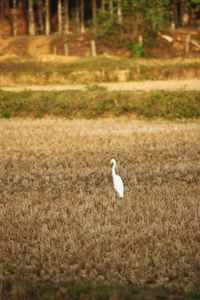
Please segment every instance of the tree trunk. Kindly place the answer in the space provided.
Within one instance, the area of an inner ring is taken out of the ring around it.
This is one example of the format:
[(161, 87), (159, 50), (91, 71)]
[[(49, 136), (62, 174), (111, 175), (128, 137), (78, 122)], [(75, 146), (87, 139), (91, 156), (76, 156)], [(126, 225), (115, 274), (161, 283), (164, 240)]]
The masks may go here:
[(81, 25), (80, 23), (81, 27), (81, 33), (85, 33), (85, 29), (84, 18), (84, 0), (80, 0), (80, 21)]
[(113, 18), (113, 0), (109, 0), (109, 9), (110, 17)]
[(50, 34), (50, 19), (49, 4), (49, 0), (45, 0), (45, 34), (48, 35)]
[(188, 8), (187, 5), (186, 0), (182, 0), (178, 3), (179, 5), (179, 15), (180, 25), (183, 26), (187, 25), (189, 22), (189, 17), (187, 9)]
[[(4, 0), (1, 0), (0, 3), (0, 20), (2, 20), (5, 16), (4, 4)], [(0, 26), (0, 39), (2, 36), (2, 29)]]
[(39, 27), (39, 31), (42, 35), (44, 33), (44, 29), (43, 14), (43, 2), (42, 0), (38, 0), (38, 21)]
[(102, 14), (105, 14), (105, 0), (101, 0), (101, 8)]
[(76, 29), (78, 33), (80, 29), (80, 22), (79, 7), (79, 0), (76, 0), (75, 5), (75, 14), (76, 24), (77, 28)]
[(182, 26), (188, 26), (190, 23), (190, 14), (189, 3), (185, 1), (183, 1), (183, 9), (182, 22)]
[(92, 0), (92, 12), (93, 26), (96, 27), (97, 23), (97, 7), (96, 0)]
[(117, 3), (117, 20), (120, 25), (122, 22), (122, 0), (118, 0)]
[(181, 27), (182, 26), (184, 26), (183, 22), (184, 10), (184, 0), (181, 0), (179, 4), (180, 18)]
[(3, 19), (4, 15), (4, 1), (2, 0), (0, 2), (0, 19)]
[(172, 29), (175, 29), (178, 24), (178, 17), (177, 4), (177, 0), (173, 0), (172, 2), (171, 9), (171, 25)]
[(15, 0), (13, 0), (13, 9), (12, 14), (13, 12), (12, 17), (12, 27), (13, 35), (16, 36), (17, 34), (17, 18), (16, 14), (17, 6), (17, 1)]
[(5, 17), (6, 15), (6, 17), (10, 15), (9, 1), (5, 0), (2, 0), (3, 11), (4, 13), (3, 17)]
[(28, 5), (29, 5), (28, 8), (28, 17), (29, 21), (28, 19), (29, 24), (28, 27), (28, 31), (29, 35), (33, 35), (35, 34), (34, 21), (34, 15), (33, 4), (33, 0), (29, 0)]
[(64, 3), (64, 23), (65, 21), (64, 26), (64, 32), (65, 34), (69, 34), (69, 0), (65, 0)]
[(60, 0), (58, 0), (57, 4), (58, 4), (57, 10), (58, 18), (58, 30), (59, 34), (62, 34), (62, 1)]

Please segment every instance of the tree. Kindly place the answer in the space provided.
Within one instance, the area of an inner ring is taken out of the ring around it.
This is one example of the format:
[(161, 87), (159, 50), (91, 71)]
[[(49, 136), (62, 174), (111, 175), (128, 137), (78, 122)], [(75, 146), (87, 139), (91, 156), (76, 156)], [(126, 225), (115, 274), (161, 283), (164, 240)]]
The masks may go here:
[(117, 20), (120, 25), (122, 22), (122, 0), (117, 0)]
[(16, 14), (17, 6), (17, 1), (15, 0), (13, 0), (13, 4), (12, 15), (12, 31), (14, 36), (18, 35), (17, 34), (17, 18)]
[(194, 6), (196, 11), (200, 12), (200, 0), (191, 0), (191, 1)]
[(0, 19), (3, 19), (4, 15), (4, 0), (0, 1)]
[(64, 14), (64, 32), (65, 34), (69, 34), (69, 2), (68, 0), (64, 0), (64, 6), (63, 4)]
[(177, 27), (178, 19), (177, 4), (177, 0), (173, 0), (170, 7), (170, 16), (171, 28), (174, 29), (175, 29), (176, 25)]
[(44, 28), (43, 15), (44, 6), (43, 8), (43, 2), (42, 0), (38, 0), (38, 18), (39, 32), (43, 34), (44, 32)]
[(101, 8), (102, 14), (105, 14), (106, 7), (105, 6), (105, 0), (101, 0)]
[(77, 31), (81, 30), (80, 29), (80, 21), (79, 6), (79, 0), (76, 0), (75, 5), (75, 17), (76, 21)]
[(33, 0), (29, 0), (28, 3), (28, 31), (29, 35), (35, 35), (34, 17), (33, 2)]
[(111, 18), (113, 18), (114, 11), (113, 6), (113, 0), (109, 0), (109, 13)]
[(1, 1), (0, 4), (0, 18), (1, 20), (4, 14), (3, 9), (3, 1)]
[(57, 7), (58, 21), (58, 30), (59, 34), (62, 34), (62, 2), (61, 0), (57, 0)]
[(183, 26), (188, 25), (189, 21), (189, 9), (187, 1), (188, 2), (187, 0), (181, 0), (180, 3), (180, 20), (181, 26)]
[(81, 29), (81, 33), (84, 33), (85, 31), (84, 16), (84, 0), (80, 0), (80, 17)]
[(92, 0), (92, 14), (93, 26), (96, 27), (97, 23), (97, 5), (96, 0)]
[(49, 4), (49, 0), (45, 0), (45, 34), (48, 35), (50, 34), (50, 19)]
[(154, 30), (158, 30), (163, 24), (163, 23), (166, 18), (167, 10), (170, 0), (155, 0), (151, 1), (147, 0), (136, 0), (138, 1), (134, 1), (128, 2), (130, 1), (125, 1), (125, 6), (126, 10), (131, 11), (137, 16), (140, 16), (141, 20), (142, 18), (144, 23), (144, 28), (150, 28)]

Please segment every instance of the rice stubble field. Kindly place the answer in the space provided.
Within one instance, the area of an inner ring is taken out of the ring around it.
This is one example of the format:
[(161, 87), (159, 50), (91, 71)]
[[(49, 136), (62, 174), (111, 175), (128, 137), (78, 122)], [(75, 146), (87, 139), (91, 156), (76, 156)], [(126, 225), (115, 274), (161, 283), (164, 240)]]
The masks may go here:
[[(141, 121), (125, 118), (117, 119), (79, 120), (50, 119), (34, 120), (29, 119), (23, 120), (0, 120), (0, 245), (1, 253), (0, 258), (1, 278), (6, 279), (22, 279), (50, 281), (57, 282), (91, 280), (139, 285), (160, 285), (187, 290), (200, 287), (200, 219), (197, 212), (200, 205), (200, 122)], [(123, 179), (125, 187), (125, 197), (121, 200), (117, 199), (114, 193), (109, 162), (112, 157), (117, 160), (117, 171)]]

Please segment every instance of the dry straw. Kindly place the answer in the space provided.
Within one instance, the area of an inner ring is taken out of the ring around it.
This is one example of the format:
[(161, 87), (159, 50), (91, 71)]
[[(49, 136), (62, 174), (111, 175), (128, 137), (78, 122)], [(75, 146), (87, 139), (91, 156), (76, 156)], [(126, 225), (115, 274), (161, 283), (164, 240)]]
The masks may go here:
[[(126, 282), (137, 284), (147, 283), (152, 284), (166, 283), (170, 286), (189, 288), (199, 285), (200, 271), (200, 223), (196, 213), (199, 206), (200, 184), (200, 123), (186, 123), (148, 122), (122, 119), (114, 120), (105, 119), (85, 121), (45, 120), (23, 120), (0, 121), (0, 239), (0, 263), (4, 278), (27, 278), (59, 281), (89, 279)], [(116, 199), (113, 191), (111, 173), (109, 162), (113, 156), (119, 161), (118, 170), (124, 181), (125, 189), (125, 196), (123, 200)]]

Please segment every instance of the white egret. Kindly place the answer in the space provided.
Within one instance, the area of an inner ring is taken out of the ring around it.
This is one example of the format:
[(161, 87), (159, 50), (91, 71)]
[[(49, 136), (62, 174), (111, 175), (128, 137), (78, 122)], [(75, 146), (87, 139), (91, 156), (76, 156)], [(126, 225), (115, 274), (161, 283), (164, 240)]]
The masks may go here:
[(115, 159), (111, 159), (110, 163), (112, 164), (112, 173), (114, 189), (118, 197), (123, 198), (124, 192), (124, 187), (123, 182), (120, 176), (116, 174), (115, 167), (116, 167), (116, 163)]

